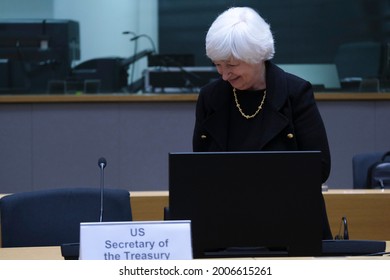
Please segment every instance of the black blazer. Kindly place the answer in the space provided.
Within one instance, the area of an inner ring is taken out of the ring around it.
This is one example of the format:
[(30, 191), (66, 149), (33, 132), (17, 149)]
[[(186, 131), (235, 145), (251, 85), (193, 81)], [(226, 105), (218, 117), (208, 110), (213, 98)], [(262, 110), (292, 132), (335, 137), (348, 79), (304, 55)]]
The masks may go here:
[[(323, 122), (315, 101), (311, 84), (300, 78), (285, 72), (270, 61), (266, 61), (266, 70), (267, 98), (261, 112), (263, 129), (259, 132), (257, 141), (258, 145), (257, 150), (293, 150), (318, 150), (322, 152), (322, 181), (326, 181), (330, 172), (330, 155), (327, 137)], [(196, 106), (196, 120), (193, 137), (193, 152), (218, 151), (227, 151), (229, 123), (229, 111), (230, 105), (233, 101), (232, 86), (221, 78), (208, 84), (201, 89)]]

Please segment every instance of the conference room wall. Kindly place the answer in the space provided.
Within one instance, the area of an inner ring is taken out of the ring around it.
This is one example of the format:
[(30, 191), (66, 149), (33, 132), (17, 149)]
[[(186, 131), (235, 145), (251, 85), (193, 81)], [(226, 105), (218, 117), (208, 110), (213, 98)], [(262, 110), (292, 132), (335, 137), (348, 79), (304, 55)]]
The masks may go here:
[(0, 193), (68, 186), (99, 186), (100, 175), (97, 161), (99, 157), (104, 156), (108, 162), (105, 172), (105, 182), (107, 187), (117, 187), (133, 190), (167, 190), (167, 166), (168, 152), (179, 151), (189, 151), (191, 147), (191, 136), (194, 119), (193, 113), (194, 103), (112, 103), (110, 104), (36, 104), (2, 105), (0, 112), (0, 152), (2, 159), (0, 165)]
[[(65, 103), (0, 104), (0, 193), (6, 193), (31, 190), (75, 186), (84, 186), (99, 187), (100, 172), (97, 163), (98, 157), (105, 156), (108, 162), (105, 172), (105, 183), (107, 187), (117, 187), (133, 191), (168, 190), (168, 152), (176, 152), (191, 151), (192, 130), (194, 123), (195, 102), (131, 102), (127, 103)], [(356, 153), (374, 151), (390, 150), (390, 133), (388, 121), (390, 117), (390, 101), (319, 101), (318, 104), (327, 129), (332, 155), (332, 168), (330, 177), (327, 183), (330, 189), (352, 188), (352, 156)]]

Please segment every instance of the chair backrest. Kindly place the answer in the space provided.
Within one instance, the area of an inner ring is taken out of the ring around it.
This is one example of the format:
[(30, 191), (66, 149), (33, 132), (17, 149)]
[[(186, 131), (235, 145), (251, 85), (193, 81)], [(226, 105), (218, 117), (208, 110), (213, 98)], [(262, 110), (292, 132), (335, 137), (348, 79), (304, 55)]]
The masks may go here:
[(389, 151), (384, 154), (380, 160), (372, 165), (369, 171), (368, 177), (369, 183), (370, 188), (382, 188), (380, 189), (390, 188), (390, 151)]
[(383, 47), (382, 43), (378, 42), (365, 41), (363, 42), (354, 42), (341, 45), (338, 49), (335, 59), (335, 63), (337, 66), (340, 79), (351, 78), (380, 78), (383, 74)]
[[(99, 188), (61, 188), (18, 193), (8, 195), (1, 198), (0, 203), (1, 235), (2, 247), (58, 246), (65, 243), (79, 243), (80, 222), (98, 222), (100, 219), (100, 209), (101, 201)], [(103, 210), (103, 221), (131, 221), (132, 217), (129, 192), (122, 189), (114, 189), (106, 188), (104, 191)]]
[(370, 188), (369, 179), (368, 177), (369, 171), (372, 165), (381, 160), (382, 156), (386, 153), (382, 152), (373, 152), (371, 153), (363, 153), (354, 155), (352, 159), (353, 186), (353, 188), (357, 189), (361, 189)]

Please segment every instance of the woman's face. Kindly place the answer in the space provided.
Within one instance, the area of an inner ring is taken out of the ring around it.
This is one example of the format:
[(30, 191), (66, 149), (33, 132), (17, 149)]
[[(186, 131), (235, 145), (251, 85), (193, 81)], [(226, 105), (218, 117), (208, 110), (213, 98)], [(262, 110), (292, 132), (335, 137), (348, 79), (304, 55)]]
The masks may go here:
[(246, 62), (232, 58), (232, 59), (220, 61), (213, 61), (216, 67), (218, 72), (222, 77), (223, 80), (227, 81), (235, 88), (241, 90), (256, 90), (263, 89), (265, 85), (265, 78), (264, 73), (265, 67), (263, 62), (256, 64), (250, 64)]

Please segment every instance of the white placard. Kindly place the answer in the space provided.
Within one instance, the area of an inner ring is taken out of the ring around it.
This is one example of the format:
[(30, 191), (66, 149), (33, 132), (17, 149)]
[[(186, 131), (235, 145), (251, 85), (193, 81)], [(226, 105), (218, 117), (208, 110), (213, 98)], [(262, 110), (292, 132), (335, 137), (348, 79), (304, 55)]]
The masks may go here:
[(191, 222), (187, 220), (182, 221), (162, 221), (140, 222), (117, 222), (83, 223), (80, 224), (80, 251), (79, 258), (82, 260), (187, 260), (192, 259), (191, 230)]

